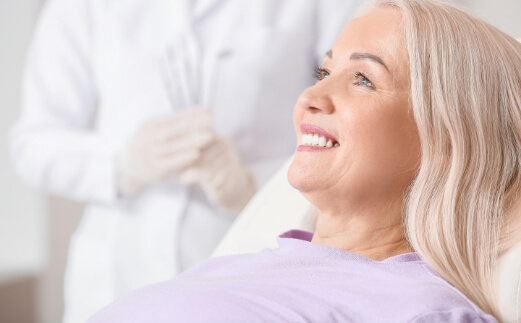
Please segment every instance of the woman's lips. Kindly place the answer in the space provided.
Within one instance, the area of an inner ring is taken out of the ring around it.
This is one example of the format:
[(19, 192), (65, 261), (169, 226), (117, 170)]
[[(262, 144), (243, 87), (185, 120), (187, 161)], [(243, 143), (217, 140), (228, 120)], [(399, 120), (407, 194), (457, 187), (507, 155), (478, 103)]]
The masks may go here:
[(331, 149), (339, 146), (337, 139), (323, 129), (317, 126), (309, 124), (301, 124), (300, 131), (301, 129), (301, 140), (300, 144), (297, 149), (297, 151), (318, 151)]
[(335, 142), (337, 142), (336, 138), (333, 137), (333, 136), (323, 129), (315, 125), (302, 123), (300, 127), (301, 133), (305, 133), (318, 134), (323, 136), (334, 141)]

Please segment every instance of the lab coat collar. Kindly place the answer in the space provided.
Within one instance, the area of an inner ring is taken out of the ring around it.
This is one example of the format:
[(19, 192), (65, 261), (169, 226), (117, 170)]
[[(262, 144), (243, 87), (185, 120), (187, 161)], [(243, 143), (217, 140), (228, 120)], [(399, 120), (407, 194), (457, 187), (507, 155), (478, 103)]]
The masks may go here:
[(226, 2), (226, 0), (178, 0), (170, 2), (170, 11), (173, 16), (171, 17), (172, 29), (181, 33), (193, 32), (197, 21), (204, 19), (207, 15), (212, 13), (218, 7)]
[(194, 7), (193, 10), (194, 18), (198, 20), (200, 19), (204, 19), (205, 16), (210, 13), (221, 4), (226, 1), (218, 0), (193, 0), (192, 3)]

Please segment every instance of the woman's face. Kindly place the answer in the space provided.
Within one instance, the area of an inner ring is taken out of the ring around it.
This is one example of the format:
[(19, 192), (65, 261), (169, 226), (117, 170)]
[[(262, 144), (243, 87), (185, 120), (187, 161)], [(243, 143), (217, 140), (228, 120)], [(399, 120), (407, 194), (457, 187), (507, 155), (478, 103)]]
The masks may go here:
[(420, 144), (409, 100), (409, 73), (400, 13), (392, 8), (375, 9), (367, 14), (351, 21), (344, 29), (330, 51), (326, 55), (321, 68), (317, 70), (317, 83), (301, 93), (294, 110), (294, 121), (298, 139), (298, 147), (288, 175), (290, 183), (319, 209), (331, 209), (336, 212), (343, 211), (356, 212), (371, 209), (389, 208), (392, 203), (401, 205), (404, 194), (415, 176), (420, 160)]

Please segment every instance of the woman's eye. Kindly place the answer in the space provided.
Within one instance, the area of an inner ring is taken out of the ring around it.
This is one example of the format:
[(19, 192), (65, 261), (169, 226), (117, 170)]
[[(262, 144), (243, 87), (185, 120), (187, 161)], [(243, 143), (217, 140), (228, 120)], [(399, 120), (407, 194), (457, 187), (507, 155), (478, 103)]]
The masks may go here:
[(326, 78), (330, 75), (329, 71), (325, 69), (317, 67), (316, 66), (314, 70), (314, 74), (315, 78), (319, 81), (322, 80)]
[(356, 72), (355, 75), (356, 80), (354, 83), (355, 85), (371, 87), (372, 88), (374, 87), (373, 83), (363, 74), (360, 72)]

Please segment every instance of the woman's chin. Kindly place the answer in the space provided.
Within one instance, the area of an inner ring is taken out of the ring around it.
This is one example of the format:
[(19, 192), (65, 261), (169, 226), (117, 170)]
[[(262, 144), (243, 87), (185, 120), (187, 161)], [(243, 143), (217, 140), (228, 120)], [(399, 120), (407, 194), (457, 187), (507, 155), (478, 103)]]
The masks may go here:
[[(292, 187), (299, 191), (302, 196), (319, 211), (323, 211), (332, 207), (334, 203), (332, 203), (332, 191), (331, 186), (328, 185), (327, 176), (325, 178), (322, 173), (318, 172), (315, 167), (306, 167), (309, 163), (301, 163), (301, 161), (294, 159), (289, 168), (287, 176), (289, 182)], [(335, 201), (340, 201), (341, 203), (345, 200), (336, 198)]]
[(297, 159), (293, 159), (293, 160), (289, 168), (287, 176), (289, 184), (294, 188), (302, 193), (309, 191), (313, 189), (313, 182), (312, 180), (313, 176), (309, 172), (307, 168)]

